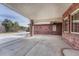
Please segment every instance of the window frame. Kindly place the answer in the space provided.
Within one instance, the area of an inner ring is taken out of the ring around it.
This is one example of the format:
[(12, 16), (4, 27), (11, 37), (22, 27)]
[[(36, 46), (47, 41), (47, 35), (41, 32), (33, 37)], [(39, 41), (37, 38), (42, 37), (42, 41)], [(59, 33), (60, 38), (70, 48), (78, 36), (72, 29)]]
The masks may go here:
[[(73, 18), (72, 20), (73, 15), (77, 14), (78, 12), (79, 14), (79, 8), (77, 9), (70, 14), (71, 16), (71, 28), (70, 32), (73, 34), (79, 34), (79, 32), (77, 32), (73, 31), (72, 27), (73, 29)], [(76, 21), (75, 22), (79, 20), (75, 19)]]
[[(69, 33), (69, 29), (68, 31), (69, 27), (66, 31), (65, 28), (65, 21), (67, 21), (69, 23), (69, 19), (67, 15), (64, 19), (64, 33)], [(68, 24), (68, 28), (70, 25), (70, 24)]]

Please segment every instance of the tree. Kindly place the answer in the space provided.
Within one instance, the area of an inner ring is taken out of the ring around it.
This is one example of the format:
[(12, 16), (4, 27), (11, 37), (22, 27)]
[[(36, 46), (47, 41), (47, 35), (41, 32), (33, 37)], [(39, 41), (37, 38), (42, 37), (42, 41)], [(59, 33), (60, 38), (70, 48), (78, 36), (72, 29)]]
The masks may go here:
[(2, 23), (2, 24), (5, 28), (6, 32), (17, 32), (19, 30), (26, 30), (26, 27), (20, 26), (19, 26), (18, 22), (12, 22), (11, 20), (5, 19)]
[(14, 22), (13, 28), (16, 29), (13, 31), (18, 31), (20, 28), (19, 24), (17, 23), (19, 22)]
[(12, 31), (11, 30), (11, 29), (13, 25), (12, 21), (7, 19), (5, 19), (2, 23), (2, 24), (5, 28), (6, 32)]

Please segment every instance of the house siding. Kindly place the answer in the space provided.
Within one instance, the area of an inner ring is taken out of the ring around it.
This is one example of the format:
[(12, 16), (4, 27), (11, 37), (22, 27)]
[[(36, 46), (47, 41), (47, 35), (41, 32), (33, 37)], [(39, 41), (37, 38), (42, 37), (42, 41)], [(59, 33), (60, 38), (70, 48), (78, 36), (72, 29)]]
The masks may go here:
[[(69, 25), (69, 29), (68, 27), (69, 31), (68, 33), (64, 32), (64, 25), (61, 26), (63, 26), (62, 35), (63, 38), (65, 42), (66, 42), (71, 46), (73, 47), (71, 48), (78, 49), (79, 49), (79, 34), (77, 34), (71, 33), (72, 27), (71, 20), (72, 22), (70, 14), (74, 11), (79, 8), (79, 3), (73, 3), (65, 12), (63, 15), (63, 21), (64, 21), (64, 19), (67, 15), (68, 17), (70, 22)], [(64, 22), (63, 22), (63, 23), (64, 23)]]
[[(34, 30), (34, 34), (46, 34), (57, 35), (61, 35), (62, 33), (62, 24), (60, 23), (56, 23), (53, 25), (54, 24), (44, 24), (34, 25), (34, 29), (32, 30)], [(56, 26), (56, 31), (54, 31), (52, 30), (54, 25), (57, 25)]]

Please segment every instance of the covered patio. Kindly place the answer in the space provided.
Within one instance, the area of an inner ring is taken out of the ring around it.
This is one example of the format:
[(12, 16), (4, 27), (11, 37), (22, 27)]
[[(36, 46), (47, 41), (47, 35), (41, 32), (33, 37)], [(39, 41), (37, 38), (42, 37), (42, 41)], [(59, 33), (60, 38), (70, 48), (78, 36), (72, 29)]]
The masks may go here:
[(35, 4), (32, 3), (28, 4), (30, 3), (24, 4), (20, 4), (14, 3), (16, 4), (3, 4), (6, 6), (17, 12), (26, 17), (29, 18), (30, 22), (31, 22), (30, 25), (30, 31), (31, 35), (43, 34), (46, 35), (46, 34), (53, 35), (62, 35), (62, 21), (63, 23), (62, 17), (63, 13), (68, 9), (71, 4), (72, 3), (60, 3), (62, 4), (58, 3), (51, 3), (41, 4), (43, 3)]
[[(4, 55), (19, 56), (56, 56), (71, 55), (79, 55), (79, 36), (78, 29), (79, 31), (78, 27), (76, 30), (72, 30), (73, 23), (78, 23), (79, 21), (77, 22), (78, 21), (73, 21), (73, 17), (72, 16), (79, 11), (79, 4), (77, 3), (44, 3), (46, 4), (41, 3), (37, 4), (29, 3), (18, 3), (20, 4), (15, 3), (11, 4), (12, 3), (8, 3), (6, 4), (2, 4), (5, 6), (24, 16), (25, 17), (29, 18), (30, 22), (29, 26), (30, 28), (30, 33), (29, 35), (31, 36), (25, 36), (21, 38), (19, 38), (15, 40), (10, 41), (0, 45), (0, 55)], [(73, 31), (77, 31), (78, 32), (73, 32)], [(75, 24), (74, 27), (76, 26)]]

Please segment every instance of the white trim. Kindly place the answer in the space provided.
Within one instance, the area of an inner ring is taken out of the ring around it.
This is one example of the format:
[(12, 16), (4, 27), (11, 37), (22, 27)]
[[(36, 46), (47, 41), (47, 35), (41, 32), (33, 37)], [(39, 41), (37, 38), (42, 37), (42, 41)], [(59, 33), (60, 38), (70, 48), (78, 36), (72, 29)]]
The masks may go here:
[(69, 33), (69, 31), (64, 31), (64, 33)]
[(68, 18), (68, 16), (63, 19), (65, 20), (69, 19)]
[(73, 34), (79, 34), (79, 32), (70, 32)]
[(37, 22), (39, 23), (34, 23), (37, 24), (50, 24), (50, 22)]
[(79, 9), (79, 8), (77, 9), (73, 12), (69, 15), (73, 15), (77, 13), (78, 13)]
[(73, 20), (73, 23), (79, 23), (79, 20)]

